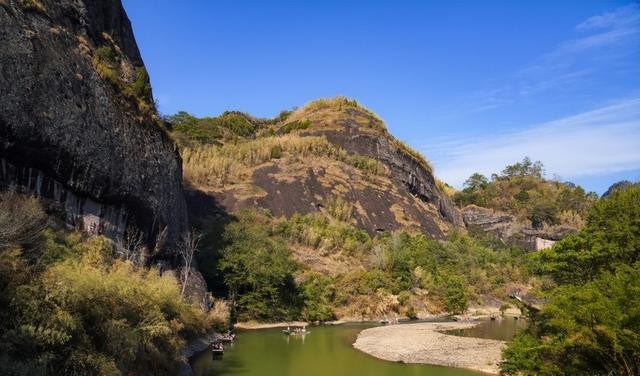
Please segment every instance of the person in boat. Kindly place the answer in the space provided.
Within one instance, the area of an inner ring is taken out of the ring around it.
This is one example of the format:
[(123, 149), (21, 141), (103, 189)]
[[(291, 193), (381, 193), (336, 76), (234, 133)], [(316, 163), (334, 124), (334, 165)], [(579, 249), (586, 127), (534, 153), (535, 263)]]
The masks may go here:
[(212, 349), (215, 350), (223, 350), (224, 348), (223, 349), (223, 344), (220, 342), (214, 342), (212, 345)]

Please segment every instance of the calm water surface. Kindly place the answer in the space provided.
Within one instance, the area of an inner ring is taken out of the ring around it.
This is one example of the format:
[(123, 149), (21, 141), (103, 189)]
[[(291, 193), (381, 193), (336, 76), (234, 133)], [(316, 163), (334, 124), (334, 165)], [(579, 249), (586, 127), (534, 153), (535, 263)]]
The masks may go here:
[(518, 333), (527, 326), (527, 320), (517, 320), (512, 317), (507, 317), (503, 319), (495, 321), (487, 321), (470, 329), (459, 329), (447, 331), (446, 333), (451, 334), (468, 337), (472, 337), (508, 341), (512, 340), (515, 336)]
[[(347, 324), (335, 326), (308, 327), (311, 332), (304, 337), (283, 335), (281, 329), (273, 329), (246, 331), (239, 332), (236, 343), (226, 346), (224, 356), (215, 360), (207, 350), (193, 359), (192, 365), (196, 376), (214, 375), (271, 376), (301, 375), (308, 376), (387, 376), (479, 376), (484, 374), (461, 369), (424, 365), (404, 364), (380, 360), (354, 349), (352, 345), (360, 331), (375, 325), (369, 324)], [(491, 327), (482, 333), (486, 334), (492, 331), (500, 332), (503, 324), (515, 321), (511, 319), (500, 322), (487, 322)], [(470, 333), (461, 333), (456, 334), (466, 335)]]

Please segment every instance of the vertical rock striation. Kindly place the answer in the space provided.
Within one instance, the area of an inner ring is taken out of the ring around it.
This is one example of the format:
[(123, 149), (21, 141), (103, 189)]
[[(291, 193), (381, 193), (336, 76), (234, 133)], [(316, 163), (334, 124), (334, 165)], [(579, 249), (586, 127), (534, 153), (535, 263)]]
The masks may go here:
[[(151, 93), (145, 98), (135, 95), (134, 85), (144, 67), (128, 18), (119, 0), (0, 0), (0, 182), (5, 185), (15, 185), (62, 203), (68, 223), (92, 232), (104, 234), (113, 238), (120, 236), (130, 225), (140, 229), (147, 235), (148, 245), (153, 248), (160, 234), (166, 235), (155, 257), (176, 263), (173, 248), (186, 224), (186, 212), (182, 189), (181, 160), (175, 145), (157, 119), (153, 110)], [(108, 62), (98, 53), (101, 47), (107, 53)]]

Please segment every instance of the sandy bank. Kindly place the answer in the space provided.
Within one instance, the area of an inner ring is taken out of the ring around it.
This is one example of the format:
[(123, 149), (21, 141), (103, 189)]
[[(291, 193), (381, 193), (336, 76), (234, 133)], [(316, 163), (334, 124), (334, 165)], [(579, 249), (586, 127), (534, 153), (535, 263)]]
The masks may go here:
[(294, 326), (306, 326), (310, 324), (306, 322), (296, 321), (287, 322), (267, 323), (263, 323), (252, 321), (248, 322), (239, 322), (234, 325), (235, 328), (240, 329), (264, 329), (281, 327)]
[(364, 330), (359, 334), (354, 347), (375, 357), (391, 361), (402, 361), (408, 363), (421, 363), (469, 369), (492, 374), (498, 374), (499, 370), (498, 366), (501, 358), (501, 352), (507, 342), (501, 341), (448, 335), (438, 332), (443, 330), (468, 328), (479, 324), (475, 322), (448, 322), (446, 323), (422, 323), (397, 325), (377, 327)]

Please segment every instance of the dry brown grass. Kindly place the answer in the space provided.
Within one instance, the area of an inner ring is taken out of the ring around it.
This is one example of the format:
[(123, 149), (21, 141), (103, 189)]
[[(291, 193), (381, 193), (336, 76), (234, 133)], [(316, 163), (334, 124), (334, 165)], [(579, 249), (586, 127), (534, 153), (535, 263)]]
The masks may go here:
[(386, 134), (387, 130), (382, 119), (376, 114), (363, 106), (356, 101), (342, 96), (330, 98), (322, 98), (310, 102), (295, 111), (287, 117), (286, 122), (289, 123), (299, 121), (311, 121), (312, 125), (319, 125), (325, 128), (332, 125), (335, 125), (338, 120), (348, 120), (357, 124), (365, 128), (369, 128), (377, 131), (381, 131)]
[(322, 137), (301, 137), (293, 135), (267, 137), (236, 144), (227, 144), (223, 146), (204, 146), (193, 148), (186, 148), (182, 151), (184, 175), (189, 182), (202, 186), (217, 187), (230, 183), (236, 182), (246, 177), (247, 169), (260, 165), (273, 159), (279, 159), (285, 154), (293, 154), (300, 157), (319, 156), (336, 156), (345, 152), (338, 149)]
[(19, 0), (18, 5), (27, 11), (31, 11), (39, 13), (46, 15), (46, 9), (40, 0)]
[(436, 178), (436, 187), (442, 192), (450, 198), (453, 198), (456, 192), (457, 192), (455, 188), (449, 185), (441, 180)]
[(393, 138), (392, 141), (394, 145), (415, 159), (418, 164), (422, 167), (429, 172), (433, 174), (433, 167), (431, 163), (425, 158), (423, 154), (412, 148), (408, 144), (401, 140)]
[(327, 141), (326, 137), (303, 137), (293, 134), (265, 137), (235, 144), (226, 144), (222, 146), (201, 146), (193, 148), (184, 148), (182, 152), (184, 175), (186, 180), (196, 186), (214, 188), (223, 187), (228, 184), (238, 183), (249, 177), (250, 169), (273, 160), (290, 157), (301, 160), (313, 157), (324, 157), (348, 163), (365, 172), (375, 174), (380, 174), (386, 171), (373, 162), (364, 163), (361, 156), (350, 155), (343, 149), (339, 148)]
[(210, 326), (220, 327), (224, 327), (228, 325), (230, 321), (230, 309), (229, 305), (226, 300), (220, 299), (215, 299), (213, 303), (211, 308), (207, 314), (207, 320)]

